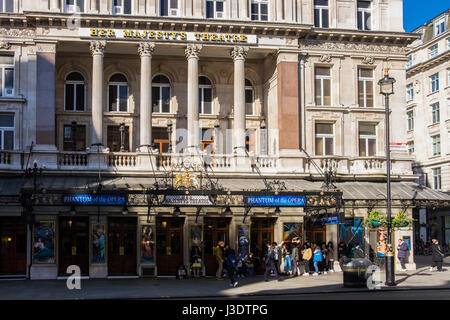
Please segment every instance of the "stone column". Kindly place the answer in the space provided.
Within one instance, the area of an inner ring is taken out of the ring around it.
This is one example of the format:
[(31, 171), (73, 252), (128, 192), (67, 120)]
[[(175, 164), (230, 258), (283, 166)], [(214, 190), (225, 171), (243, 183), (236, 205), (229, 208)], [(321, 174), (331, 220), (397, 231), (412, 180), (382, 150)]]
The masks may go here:
[(91, 12), (98, 12), (98, 9), (97, 0), (91, 0)]
[[(138, 51), (141, 57), (141, 75), (140, 98), (140, 145), (152, 145), (152, 84), (151, 61), (154, 50), (155, 44), (149, 42), (139, 43)], [(147, 152), (147, 147), (143, 147), (142, 150)]]
[(233, 145), (235, 152), (243, 154), (245, 153), (245, 132), (246, 126), (245, 103), (245, 59), (247, 55), (248, 51), (248, 47), (236, 47), (231, 51), (231, 55), (234, 61), (234, 135), (234, 141)]
[[(103, 97), (104, 75), (104, 69), (103, 65), (104, 53), (106, 42), (104, 41), (91, 41), (90, 48), (93, 58), (92, 91), (92, 140), (92, 144), (103, 143)], [(96, 148), (93, 150), (97, 150)]]
[(60, 11), (60, 0), (51, 0), (50, 7), (51, 11)]
[(191, 151), (196, 151), (199, 146), (200, 141), (199, 138), (199, 113), (198, 102), (199, 98), (198, 79), (198, 61), (202, 46), (200, 45), (188, 45), (185, 51), (186, 56), (188, 61), (188, 83), (187, 102), (188, 142), (188, 146), (187, 150)]

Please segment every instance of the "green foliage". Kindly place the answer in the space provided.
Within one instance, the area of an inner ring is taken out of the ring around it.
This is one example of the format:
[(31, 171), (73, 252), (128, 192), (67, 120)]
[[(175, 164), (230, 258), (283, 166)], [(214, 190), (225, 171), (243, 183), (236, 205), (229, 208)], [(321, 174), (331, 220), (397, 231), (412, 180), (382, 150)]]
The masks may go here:
[(379, 226), (386, 227), (388, 223), (387, 218), (388, 217), (381, 216), (379, 212), (380, 211), (375, 210), (375, 211), (370, 212), (368, 217), (364, 219), (364, 224), (374, 228), (379, 227)]
[(407, 218), (407, 217), (405, 212), (399, 212), (395, 218), (393, 219), (392, 220), (392, 225), (394, 228), (405, 227), (411, 227), (413, 223), (415, 220), (411, 218)]

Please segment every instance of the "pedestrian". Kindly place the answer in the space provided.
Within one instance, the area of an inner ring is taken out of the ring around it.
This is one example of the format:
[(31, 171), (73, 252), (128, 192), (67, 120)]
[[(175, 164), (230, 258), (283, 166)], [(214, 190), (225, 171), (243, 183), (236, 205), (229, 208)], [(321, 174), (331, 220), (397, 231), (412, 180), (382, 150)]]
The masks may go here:
[(283, 270), (285, 274), (291, 274), (292, 272), (292, 260), (290, 251), (286, 244), (284, 244), (283, 251), (284, 261), (284, 265)]
[(280, 274), (280, 268), (282, 257), (282, 253), (281, 246), (278, 246), (275, 241), (274, 243), (275, 243), (274, 253), (275, 261), (275, 266), (278, 274)]
[(342, 256), (346, 256), (347, 254), (347, 252), (345, 244), (343, 241), (341, 241), (338, 246), (338, 258), (339, 260)]
[(302, 264), (304, 268), (305, 272), (304, 271), (303, 276), (309, 276), (310, 274), (310, 262), (312, 258), (312, 251), (310, 247), (309, 247), (307, 243), (306, 242), (303, 246), (302, 253)]
[(329, 272), (334, 272), (334, 254), (333, 243), (330, 241), (327, 246), (327, 254), (328, 268)]
[(236, 276), (238, 277), (245, 278), (246, 272), (246, 266), (243, 260), (244, 259), (238, 259), (237, 262), (235, 270), (236, 272)]
[(406, 271), (406, 259), (409, 251), (407, 243), (406, 242), (405, 243), (403, 238), (400, 238), (398, 241), (397, 252), (398, 250), (398, 259), (400, 260), (401, 266), (401, 271)]
[(236, 258), (235, 253), (233, 249), (229, 249), (228, 252), (228, 254), (226, 258), (226, 263), (227, 267), (228, 275), (230, 279), (230, 286), (235, 287), (236, 287), (238, 283), (234, 278), (234, 271), (236, 267)]
[(255, 272), (254, 270), (255, 270), (254, 258), (252, 253), (251, 253), (245, 257), (244, 262), (246, 265), (247, 272), (249, 276), (254, 276)]
[(312, 275), (314, 276), (318, 276), (319, 274), (319, 262), (320, 264), (323, 260), (323, 255), (321, 251), (319, 246), (316, 243), (313, 255), (313, 259), (315, 271), (316, 272)]
[(325, 243), (322, 243), (321, 246), (321, 250), (323, 257), (322, 256), (322, 261), (320, 270), (325, 274), (329, 273), (328, 272), (328, 259), (327, 254), (328, 256), (328, 250)]
[(276, 262), (275, 258), (275, 254), (277, 245), (276, 241), (271, 244), (273, 245), (269, 245), (268, 250), (264, 259), (265, 261), (265, 267), (264, 280), (268, 282), (268, 276), (270, 271), (273, 271), (278, 281), (280, 280), (278, 271), (276, 267), (277, 260)]
[(191, 256), (191, 265), (193, 273), (194, 278), (199, 278), (200, 276), (200, 272), (202, 265), (202, 259), (201, 250), (198, 246), (194, 246), (192, 247)]
[(292, 257), (292, 276), (295, 277), (299, 274), (298, 269), (298, 264), (300, 260), (299, 250), (298, 245), (298, 238), (294, 238), (292, 241), (292, 248), (291, 253)]
[(358, 259), (356, 258), (363, 259), (365, 258), (365, 255), (363, 251), (360, 247), (360, 244), (358, 243), (356, 243), (356, 245), (353, 251), (353, 258)]
[(187, 277), (187, 271), (183, 263), (180, 262), (177, 267), (177, 271), (176, 276), (177, 279), (186, 279)]
[(223, 261), (224, 259), (223, 266), (223, 270), (224, 276), (227, 276), (228, 272), (226, 259), (229, 254), (230, 254), (230, 250), (231, 250), (229, 245), (227, 244), (228, 245), (224, 245), (223, 250)]
[(218, 264), (218, 266), (216, 274), (216, 279), (218, 280), (222, 280), (223, 264), (224, 263), (223, 252), (224, 243), (223, 241), (219, 241), (217, 246), (215, 247), (214, 252), (214, 256)]
[(444, 254), (442, 246), (439, 243), (438, 239), (432, 239), (432, 243), (430, 247), (432, 256), (432, 264), (430, 270), (430, 271), (434, 271), (434, 267), (437, 267), (437, 271), (440, 272), (444, 271), (442, 269)]

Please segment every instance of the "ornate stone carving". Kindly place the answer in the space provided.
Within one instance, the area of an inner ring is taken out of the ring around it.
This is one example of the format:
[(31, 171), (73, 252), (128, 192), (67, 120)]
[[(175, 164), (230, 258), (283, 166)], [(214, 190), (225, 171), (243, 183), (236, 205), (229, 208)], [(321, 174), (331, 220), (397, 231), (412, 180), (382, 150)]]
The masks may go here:
[(106, 45), (106, 41), (92, 41), (90, 42), (90, 46), (91, 54), (94, 55), (103, 55)]
[(195, 45), (191, 44), (187, 46), (185, 50), (185, 54), (187, 59), (194, 58), (198, 59), (200, 55), (202, 47), (201, 45)]
[(414, 83), (414, 89), (417, 95), (418, 94), (421, 92), (421, 84), (419, 80), (416, 80)]
[(0, 28), (0, 36), (13, 37), (17, 37), (34, 38), (36, 34), (35, 30), (29, 29), (14, 29)]
[(248, 47), (234, 47), (230, 54), (233, 59), (234, 60), (241, 59), (245, 59), (248, 53), (249, 49)]
[(329, 55), (322, 55), (319, 59), (320, 62), (324, 63), (327, 62), (325, 63), (330, 63), (332, 59), (331, 55), (327, 54)]
[(406, 47), (393, 45), (369, 44), (360, 43), (344, 42), (345, 41), (337, 42), (321, 41), (311, 40), (304, 40), (299, 43), (299, 49), (312, 50), (342, 51), (374, 52), (389, 54), (389, 53), (398, 54), (405, 54)]
[(367, 56), (363, 58), (362, 63), (366, 64), (370, 64), (370, 65), (374, 64), (374, 58), (370, 56)]
[(154, 51), (155, 45), (154, 43), (150, 42), (141, 42), (143, 43), (139, 43), (138, 51), (141, 57), (144, 56), (148, 56), (152, 57)]
[(0, 49), (10, 49), (11, 46), (9, 42), (7, 41), (0, 41)]
[(37, 44), (36, 47), (37, 52), (47, 52), (56, 53), (56, 45), (54, 44)]

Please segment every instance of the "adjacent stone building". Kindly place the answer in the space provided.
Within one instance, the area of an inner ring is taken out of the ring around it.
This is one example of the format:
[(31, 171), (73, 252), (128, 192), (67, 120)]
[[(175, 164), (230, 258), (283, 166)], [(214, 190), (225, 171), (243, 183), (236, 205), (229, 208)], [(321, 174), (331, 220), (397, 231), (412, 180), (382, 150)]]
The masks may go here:
[[(406, 89), (407, 105), (407, 135), (409, 151), (415, 158), (413, 166), (414, 172), (420, 176), (420, 183), (434, 189), (449, 193), (450, 189), (450, 41), (450, 26), (449, 11), (447, 10), (413, 31), (421, 37), (408, 46), (407, 76)], [(438, 237), (444, 243), (450, 243), (450, 212), (447, 207), (435, 210), (431, 208), (428, 212), (428, 221), (425, 216), (426, 210), (421, 209), (421, 237), (426, 241), (431, 237)]]
[[(362, 242), (367, 255), (376, 256), (377, 232), (360, 224), (372, 209), (386, 213), (386, 181), (384, 101), (376, 85), (387, 67), (396, 80), (395, 94), (391, 96), (391, 143), (406, 144), (405, 47), (418, 37), (402, 30), (402, 1), (294, 0), (165, 0), (73, 0), (5, 1), (0, 16), (0, 55), (3, 76), (0, 103), (1, 237), (5, 244), (0, 273), (38, 279), (65, 276), (68, 265), (79, 265), (83, 274), (92, 278), (115, 276), (174, 276), (177, 264), (191, 265), (191, 248), (197, 245), (202, 251), (203, 274), (214, 275), (216, 267), (212, 249), (221, 239), (243, 255), (250, 251), (262, 259), (268, 242), (289, 243), (294, 236), (313, 243)], [(393, 215), (403, 210), (410, 217), (417, 201), (449, 201), (449, 197), (428, 188), (418, 188), (411, 167), (413, 158), (402, 148), (392, 151)], [(412, 229), (397, 230), (395, 237), (406, 235), (414, 246)], [(407, 268), (415, 268), (412, 255)]]

